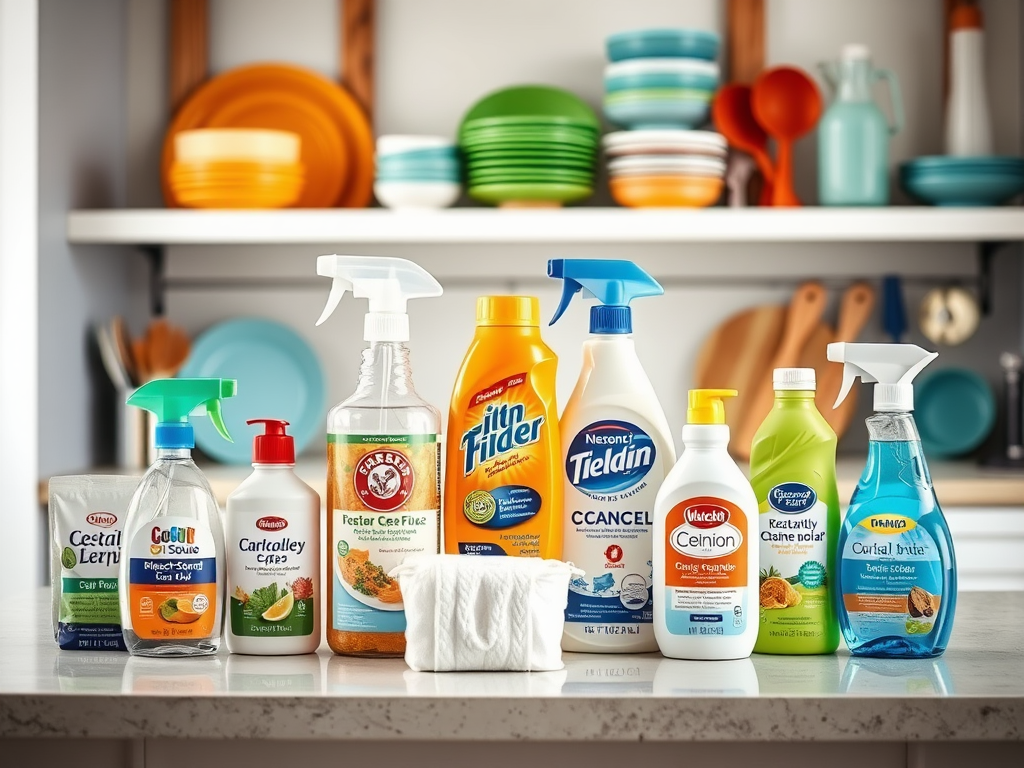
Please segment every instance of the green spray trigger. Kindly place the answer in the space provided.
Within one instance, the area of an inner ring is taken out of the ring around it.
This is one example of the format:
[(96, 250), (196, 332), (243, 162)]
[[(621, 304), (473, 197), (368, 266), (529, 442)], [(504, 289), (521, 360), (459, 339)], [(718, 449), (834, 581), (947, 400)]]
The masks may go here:
[[(233, 442), (223, 418), (221, 399), (214, 399), (205, 403), (207, 414), (219, 434), (227, 441)], [(224, 396), (231, 396), (235, 394), (234, 391), (229, 395), (221, 395)], [(235, 383), (232, 379), (227, 381)]]
[(237, 395), (237, 381), (232, 379), (208, 378), (156, 379), (138, 388), (127, 400), (128, 404), (151, 411), (157, 416), (156, 448), (194, 448), (194, 433), (189, 420), (190, 414), (201, 415), (207, 413), (218, 433), (227, 440), (232, 441), (222, 415), (221, 399)]

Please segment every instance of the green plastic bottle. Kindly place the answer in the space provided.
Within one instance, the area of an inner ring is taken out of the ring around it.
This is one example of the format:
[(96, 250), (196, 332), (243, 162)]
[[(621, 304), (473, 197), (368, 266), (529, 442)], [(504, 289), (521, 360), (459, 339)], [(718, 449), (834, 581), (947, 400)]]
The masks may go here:
[(815, 406), (815, 371), (803, 368), (781, 368), (774, 371), (775, 403), (754, 437), (751, 452), (751, 483), (758, 501), (760, 553), (758, 637), (753, 651), (759, 653), (801, 655), (834, 653), (839, 643), (839, 628), (833, 596), (835, 581), (835, 549), (841, 523), (835, 471), (837, 436)]
[(236, 395), (236, 380), (213, 378), (155, 379), (136, 390), (126, 402), (157, 414), (158, 422), (155, 432), (156, 461), (144, 475), (130, 503), (125, 523), (118, 584), (122, 631), (126, 647), (131, 654), (147, 656), (191, 656), (217, 653), (222, 635), (225, 593), (224, 535), (217, 503), (207, 480), (190, 457), (195, 438), (189, 415), (207, 414), (222, 437), (231, 440), (222, 416), (220, 399)]

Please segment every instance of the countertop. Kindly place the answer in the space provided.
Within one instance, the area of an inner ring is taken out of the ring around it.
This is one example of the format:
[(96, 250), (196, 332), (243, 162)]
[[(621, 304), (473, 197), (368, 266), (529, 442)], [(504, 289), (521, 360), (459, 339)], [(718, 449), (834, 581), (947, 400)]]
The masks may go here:
[[(943, 507), (974, 507), (1007, 506), (1024, 507), (1024, 472), (1011, 470), (989, 469), (967, 462), (935, 462), (928, 463), (939, 502)], [(204, 463), (200, 465), (207, 477), (220, 504), (224, 505), (227, 497), (251, 471), (250, 465), (234, 466)], [(837, 475), (839, 494), (844, 503), (850, 498), (863, 469), (865, 457), (841, 457), (837, 463)], [(314, 457), (301, 457), (296, 466), (296, 473), (325, 499), (326, 493), (326, 466), (323, 459)], [(40, 504), (47, 504), (48, 479), (43, 478), (39, 485)], [(126, 471), (112, 468), (94, 469), (84, 472), (64, 473), (71, 474), (99, 473), (108, 474)]]
[(825, 657), (758, 656), (735, 662), (689, 662), (664, 659), (655, 654), (627, 656), (565, 654), (566, 670), (546, 673), (413, 673), (402, 661), (335, 658), (323, 647), (319, 654), (293, 657), (252, 657), (228, 655), (199, 659), (141, 659), (124, 654), (58, 651), (50, 635), (49, 590), (20, 593), (14, 589), (4, 600), (7, 617), (0, 625), (0, 736), (137, 738), (141, 737), (419, 740), (718, 741), (825, 741), (1024, 740), (1024, 593), (962, 593), (950, 648), (942, 658), (917, 661), (853, 659), (845, 652)]

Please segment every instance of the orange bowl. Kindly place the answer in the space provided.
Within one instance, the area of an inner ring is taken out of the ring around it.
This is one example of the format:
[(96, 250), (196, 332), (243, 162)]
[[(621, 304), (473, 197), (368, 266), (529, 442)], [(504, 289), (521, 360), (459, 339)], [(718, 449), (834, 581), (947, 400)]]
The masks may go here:
[(176, 203), (183, 206), (201, 208), (278, 208), (293, 205), (301, 196), (305, 183), (305, 172), (302, 163), (222, 162), (180, 162), (172, 164), (167, 178), (170, 191)]
[(176, 162), (170, 167), (168, 178), (201, 177), (249, 177), (255, 175), (270, 175), (284, 177), (304, 177), (306, 168), (300, 163), (223, 162)]
[(178, 204), (184, 207), (213, 209), (218, 208), (243, 209), (271, 209), (288, 207), (298, 201), (301, 191), (301, 187), (294, 190), (289, 190), (287, 194), (281, 193), (264, 195), (241, 190), (224, 190), (212, 189), (200, 193), (184, 191), (172, 190)]
[(627, 207), (708, 207), (717, 202), (724, 187), (724, 181), (720, 177), (681, 176), (624, 176), (610, 179), (609, 184), (611, 193), (616, 202)]

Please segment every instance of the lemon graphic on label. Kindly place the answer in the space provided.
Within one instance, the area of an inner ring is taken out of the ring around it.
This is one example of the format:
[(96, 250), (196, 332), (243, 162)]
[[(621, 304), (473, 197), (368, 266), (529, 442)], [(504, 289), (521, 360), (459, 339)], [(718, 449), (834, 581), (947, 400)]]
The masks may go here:
[(63, 567), (67, 569), (74, 568), (77, 563), (77, 558), (72, 547), (64, 547), (61, 556), (61, 562)]
[(261, 615), (263, 619), (269, 621), (280, 621), (286, 619), (290, 614), (294, 605), (294, 598), (292, 593), (288, 592)]
[(479, 525), (483, 525), (492, 519), (496, 510), (496, 504), (494, 499), (488, 491), (480, 490), (476, 490), (467, 495), (464, 504), (464, 515), (472, 522)]

